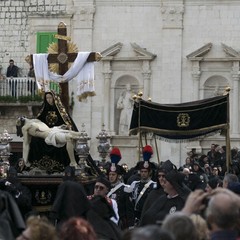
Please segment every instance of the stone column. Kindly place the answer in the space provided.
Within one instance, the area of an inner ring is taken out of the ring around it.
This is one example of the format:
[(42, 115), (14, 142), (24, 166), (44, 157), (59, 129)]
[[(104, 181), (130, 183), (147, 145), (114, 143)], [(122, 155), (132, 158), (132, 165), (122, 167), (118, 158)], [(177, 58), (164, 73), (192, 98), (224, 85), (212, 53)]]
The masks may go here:
[(192, 73), (193, 83), (194, 87), (193, 85), (194, 91), (193, 100), (199, 100), (200, 98), (200, 79), (201, 73), (200, 68), (199, 61), (193, 61), (192, 64)]
[[(182, 98), (181, 93), (182, 78), (181, 80), (182, 72), (182, 68), (181, 70), (182, 62), (182, 55), (181, 48), (182, 50), (183, 28), (183, 23), (184, 7), (183, 0), (178, 0), (176, 1), (164, 1), (161, 7), (162, 19), (162, 51), (161, 55), (163, 59), (162, 60), (162, 70), (161, 75), (165, 77), (165, 85), (166, 89), (171, 89), (171, 91), (166, 91), (162, 92), (161, 100), (165, 102), (169, 97), (169, 93), (171, 93), (172, 97), (171, 99), (172, 103), (180, 102)], [(156, 98), (157, 102), (159, 100)]]
[(104, 61), (103, 63), (103, 67), (104, 85), (104, 102), (103, 111), (102, 122), (103, 124), (104, 122), (106, 131), (109, 132), (113, 131), (113, 127), (110, 123), (112, 122), (112, 125), (114, 121), (110, 121), (110, 90), (111, 84), (110, 86), (112, 74), (111, 68), (110, 61)]
[[(161, 92), (161, 96), (157, 95), (156, 89), (153, 89), (155, 98), (154, 101), (158, 101), (168, 103), (177, 103), (181, 102), (182, 96), (181, 88), (182, 84), (182, 50), (181, 52), (183, 41), (183, 27), (184, 5), (184, 0), (177, 0), (175, 1), (162, 1), (161, 9), (162, 17), (162, 22), (161, 47), (162, 51), (161, 54), (161, 76), (164, 76), (164, 86), (166, 90)], [(171, 145), (161, 140), (160, 145), (160, 150), (161, 158), (164, 156), (171, 156), (171, 158), (179, 159), (179, 156), (181, 156), (181, 143), (172, 143)], [(171, 102), (168, 102), (169, 98), (169, 94), (171, 94)], [(158, 83), (159, 85), (162, 83)]]
[[(77, 0), (73, 0), (73, 6), (74, 6), (71, 10), (73, 13), (73, 18), (71, 19), (72, 33), (69, 30), (68, 33), (72, 37), (72, 41), (77, 45), (78, 51), (92, 51), (93, 45), (93, 29), (94, 15), (96, 10), (95, 5), (93, 0), (88, 2)], [(89, 100), (83, 103), (77, 103), (79, 111), (74, 109), (73, 113), (75, 119), (80, 119), (81, 123), (86, 123), (86, 132), (88, 132), (91, 138), (93, 138), (92, 134), (94, 134), (94, 130), (98, 127), (97, 125), (91, 126), (94, 124), (93, 117), (98, 112), (93, 109), (92, 101)], [(72, 87), (75, 87), (74, 83), (72, 83)], [(101, 127), (101, 124), (98, 125)]]
[[(239, 133), (239, 82), (240, 78), (239, 63), (240, 62), (237, 61), (233, 62), (232, 73), (233, 85), (233, 89), (232, 100), (233, 98), (232, 106), (230, 114), (230, 120), (232, 128), (232, 131), (231, 131), (233, 135), (238, 135)], [(230, 93), (231, 95), (231, 92)]]
[(147, 99), (152, 96), (150, 96), (150, 83), (151, 77), (150, 62), (148, 61), (143, 61), (142, 67), (143, 83), (143, 88), (144, 86), (143, 93), (143, 99), (147, 100)]

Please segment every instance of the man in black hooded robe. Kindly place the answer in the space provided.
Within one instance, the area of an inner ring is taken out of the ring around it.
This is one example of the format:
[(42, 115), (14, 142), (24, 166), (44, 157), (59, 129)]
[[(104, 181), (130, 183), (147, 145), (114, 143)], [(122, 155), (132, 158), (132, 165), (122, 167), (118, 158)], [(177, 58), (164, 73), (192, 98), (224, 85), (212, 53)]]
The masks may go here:
[(52, 210), (50, 216), (51, 220), (56, 224), (57, 228), (61, 227), (62, 223), (72, 217), (81, 217), (87, 220), (93, 227), (99, 239), (120, 240), (121, 238), (121, 232), (118, 226), (109, 219), (115, 214), (112, 208), (108, 203), (105, 197), (99, 196), (94, 197), (91, 201), (89, 201), (83, 187), (80, 183), (70, 181), (66, 181), (59, 185), (59, 186), (54, 203), (53, 202)]
[(190, 192), (190, 191), (186, 186), (185, 187), (183, 182), (184, 180), (184, 174), (181, 173), (176, 170), (172, 170), (165, 175), (165, 182), (162, 186), (166, 194), (161, 195), (152, 205), (141, 217), (140, 221), (139, 226), (143, 226), (153, 224), (161, 224), (166, 215), (175, 213), (176, 211), (180, 211), (184, 206), (187, 197)]
[(149, 193), (147, 198), (143, 206), (142, 213), (140, 214), (144, 215), (145, 211), (147, 211), (152, 205), (161, 195), (166, 194), (162, 186), (164, 183), (166, 174), (172, 170), (175, 169), (176, 171), (177, 167), (169, 160), (167, 160), (161, 164), (157, 170), (156, 176), (157, 182), (156, 180), (157, 185), (156, 189), (154, 189)]
[(12, 196), (9, 192), (0, 190), (0, 239), (14, 240), (25, 228), (25, 223), (21, 213), (16, 203), (16, 202)]

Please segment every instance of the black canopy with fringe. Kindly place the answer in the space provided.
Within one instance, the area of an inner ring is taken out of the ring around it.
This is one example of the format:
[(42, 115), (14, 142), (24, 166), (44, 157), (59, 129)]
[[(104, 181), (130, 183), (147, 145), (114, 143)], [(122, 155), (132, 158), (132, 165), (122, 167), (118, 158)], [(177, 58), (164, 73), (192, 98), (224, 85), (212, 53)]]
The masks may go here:
[(130, 126), (130, 135), (135, 135), (139, 132), (144, 133), (152, 133), (160, 137), (168, 140), (185, 141), (192, 141), (207, 136), (215, 134), (228, 128), (229, 119), (228, 112), (228, 100), (229, 96), (227, 93), (226, 95), (195, 101), (177, 104), (160, 104), (148, 101), (142, 100), (135, 102)]

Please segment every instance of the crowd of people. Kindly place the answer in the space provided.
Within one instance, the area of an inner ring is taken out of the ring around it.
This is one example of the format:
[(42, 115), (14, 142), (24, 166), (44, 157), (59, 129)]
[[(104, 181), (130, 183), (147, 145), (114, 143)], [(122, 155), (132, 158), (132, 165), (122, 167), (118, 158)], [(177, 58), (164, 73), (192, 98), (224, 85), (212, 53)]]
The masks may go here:
[[(240, 238), (239, 218), (240, 194), (239, 176), (240, 172), (240, 153), (236, 147), (231, 150), (231, 163), (226, 164), (226, 147), (212, 144), (210, 151), (206, 154), (197, 154), (195, 148), (188, 153), (184, 164), (178, 168), (170, 159), (157, 164), (152, 160), (153, 150), (151, 146), (147, 145), (142, 148), (142, 159), (130, 170), (125, 163), (120, 164), (122, 157), (119, 147), (113, 147), (109, 155), (111, 161), (104, 163), (100, 163), (96, 180), (94, 184), (94, 188), (87, 191), (72, 175), (73, 167), (70, 167), (70, 177), (65, 176), (59, 187), (50, 212), (45, 216), (33, 210), (31, 191), (18, 180), (18, 173), (30, 170), (24, 165), (24, 161), (28, 160), (32, 167), (39, 163), (42, 158), (53, 159), (59, 163), (59, 167), (52, 172), (63, 170), (67, 171), (70, 160), (65, 146), (57, 148), (36, 137), (32, 137), (29, 147), (28, 159), (20, 159), (16, 167), (10, 166), (7, 176), (3, 175), (0, 181), (0, 239), (10, 240), (15, 239), (22, 240), (26, 239), (39, 240), (73, 240), (77, 239), (92, 240), (98, 239), (105, 240), (133, 240), (137, 239), (179, 240), (215, 240), (220, 239), (231, 240)], [(42, 107), (36, 118), (46, 124), (49, 128), (64, 125), (68, 129), (77, 131), (76, 125), (66, 111), (61, 102), (60, 98), (51, 91), (45, 93)]]
[[(64, 240), (73, 240), (77, 239), (90, 240), (100, 239), (105, 240), (169, 240), (215, 240), (220, 239), (231, 240), (240, 238), (239, 218), (240, 192), (240, 151), (236, 148), (231, 149), (231, 163), (227, 164), (226, 159), (226, 147), (212, 144), (208, 154), (197, 154), (195, 148), (189, 152), (183, 165), (178, 168), (170, 159), (157, 164), (152, 160), (153, 150), (151, 146), (147, 145), (142, 148), (142, 159), (130, 170), (125, 163), (121, 164), (122, 155), (119, 147), (113, 147), (109, 155), (111, 161), (104, 163), (99, 163), (98, 168), (91, 162), (86, 162), (97, 168), (97, 176), (93, 189), (87, 189), (74, 179), (74, 167), (69, 166), (70, 161), (66, 147), (57, 148), (36, 137), (32, 137), (27, 159), (21, 158), (16, 166), (11, 166), (8, 171), (7, 176), (0, 174), (0, 239)], [(34, 211), (32, 204), (32, 194), (28, 187), (22, 184), (18, 178), (18, 173), (27, 172), (32, 166), (45, 167), (38, 164), (43, 159), (53, 160), (58, 164), (56, 169), (48, 170), (48, 174), (65, 170), (66, 174), (63, 178), (63, 182), (59, 185), (51, 210), (47, 215)], [(63, 125), (70, 130), (77, 131), (77, 127), (62, 104), (60, 98), (54, 92), (50, 91), (44, 94), (44, 101), (41, 109), (37, 117), (50, 128)], [(30, 162), (31, 166), (25, 166), (24, 161)]]
[(153, 150), (150, 145), (146, 145), (142, 151), (143, 160), (137, 163), (135, 167), (128, 169), (126, 164), (120, 164), (122, 156), (119, 148), (113, 147), (110, 153), (110, 161), (101, 165), (102, 173), (97, 178), (92, 193), (88, 194), (80, 183), (68, 178), (60, 184), (51, 211), (47, 217), (31, 210), (31, 192), (17, 180), (17, 169), (10, 167), (7, 178), (0, 182), (0, 239), (16, 239), (21, 240), (25, 239), (44, 240), (73, 240), (77, 239), (92, 240), (102, 239), (125, 240), (156, 240), (184, 240), (215, 240), (223, 239), (227, 240), (240, 239), (239, 212), (240, 203), (239, 162), (239, 152), (237, 148), (232, 149), (232, 162), (228, 171), (226, 167), (226, 157), (225, 148), (212, 143), (211, 150), (205, 155), (198, 156), (194, 150), (189, 152), (184, 165), (177, 168), (169, 159), (158, 165), (152, 161)]

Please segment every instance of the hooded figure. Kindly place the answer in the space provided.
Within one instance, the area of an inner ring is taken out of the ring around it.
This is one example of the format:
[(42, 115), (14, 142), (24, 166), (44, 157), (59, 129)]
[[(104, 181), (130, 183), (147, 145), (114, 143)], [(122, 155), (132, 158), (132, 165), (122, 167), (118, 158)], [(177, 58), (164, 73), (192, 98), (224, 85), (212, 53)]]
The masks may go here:
[[(12, 166), (11, 165), (7, 173), (7, 178), (1, 181), (4, 181), (4, 187), (0, 187), (0, 189), (2, 189), (8, 192), (12, 195), (15, 200), (24, 219), (26, 219), (28, 215), (32, 210), (32, 194), (30, 190), (27, 186), (23, 185), (18, 178), (17, 174), (17, 170)], [(1, 184), (0, 184), (1, 186), (3, 185)]]
[[(193, 174), (198, 175), (194, 177), (190, 175), (189, 176), (195, 179), (193, 180), (196, 184), (195, 189), (192, 190), (199, 189), (205, 190), (208, 180), (208, 178), (206, 174), (204, 169), (200, 166), (199, 162), (195, 160), (193, 163), (193, 165), (192, 170)], [(198, 184), (197, 182), (197, 178), (200, 182)]]
[(66, 181), (59, 185), (55, 200), (54, 201), (51, 211), (51, 217), (56, 223), (60, 224), (71, 217), (81, 217), (86, 218), (86, 215), (90, 208), (90, 204), (88, 199), (87, 198), (85, 191), (82, 185), (76, 182), (70, 181)]
[(160, 165), (158, 171), (161, 171), (166, 173), (171, 171), (172, 170), (177, 170), (177, 168), (169, 159), (167, 160)]
[(157, 188), (152, 190), (149, 194), (145, 202), (143, 207), (142, 214), (144, 214), (146, 210), (148, 210), (152, 205), (161, 195), (166, 194), (163, 189), (162, 185), (161, 184), (164, 180), (167, 173), (175, 169), (176, 171), (177, 167), (169, 160), (167, 160), (161, 164), (158, 168), (156, 172), (156, 176), (155, 176), (157, 184)]
[(164, 184), (163, 183), (163, 188), (166, 194), (161, 195), (152, 205), (141, 217), (140, 223), (139, 226), (143, 226), (153, 224), (161, 224), (166, 215), (171, 214), (172, 214), (177, 211), (180, 211), (184, 206), (187, 197), (190, 192), (190, 191), (184, 184), (184, 174), (181, 173), (175, 170), (172, 170), (166, 174), (165, 177), (166, 178)]
[(93, 202), (89, 201), (82, 185), (79, 183), (71, 181), (66, 181), (59, 185), (59, 186), (54, 203), (53, 204), (51, 214), (51, 219), (57, 223), (57, 227), (61, 227), (62, 223), (72, 217), (81, 217), (87, 220), (93, 227), (99, 239), (119, 240), (121, 236), (121, 233), (117, 225), (112, 222), (109, 218), (113, 213), (110, 206), (106, 200), (99, 195)]
[(11, 194), (5, 191), (0, 191), (0, 239), (14, 240), (18, 236), (22, 233), (21, 232), (25, 229), (25, 223), (20, 211), (14, 199)]
[(185, 176), (184, 174), (175, 170), (172, 170), (166, 174), (166, 179), (173, 187), (177, 192), (180, 197), (185, 200), (187, 200), (186, 199), (188, 195), (191, 191), (188, 187), (184, 184)]

